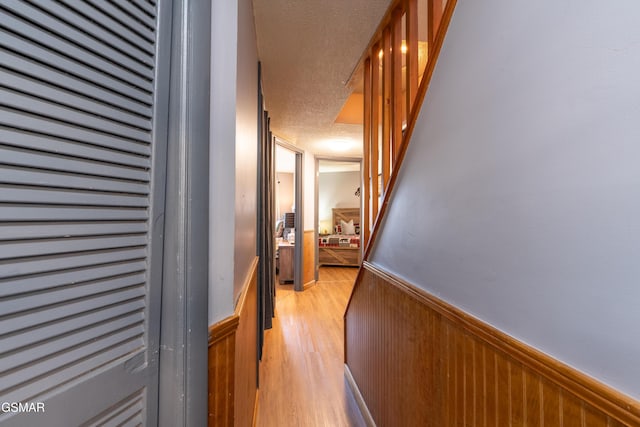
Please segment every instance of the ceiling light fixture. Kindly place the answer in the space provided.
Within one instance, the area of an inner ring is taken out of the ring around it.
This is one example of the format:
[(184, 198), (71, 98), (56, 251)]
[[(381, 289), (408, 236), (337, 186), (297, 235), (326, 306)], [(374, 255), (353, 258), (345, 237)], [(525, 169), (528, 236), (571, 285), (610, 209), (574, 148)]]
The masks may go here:
[(331, 151), (338, 152), (344, 152), (349, 150), (354, 147), (354, 142), (349, 139), (334, 139), (326, 141), (326, 145)]

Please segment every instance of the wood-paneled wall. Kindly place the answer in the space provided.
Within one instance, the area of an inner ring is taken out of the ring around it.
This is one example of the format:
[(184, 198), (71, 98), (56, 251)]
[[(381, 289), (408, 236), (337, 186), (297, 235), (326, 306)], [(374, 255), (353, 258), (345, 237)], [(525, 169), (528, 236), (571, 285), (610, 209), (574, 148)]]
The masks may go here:
[(415, 425), (426, 426), (576, 426), (587, 427), (640, 426), (640, 403), (535, 350), (452, 306), (366, 263), (345, 315), (345, 361), (377, 426)]
[(303, 234), (303, 273), (302, 278), (303, 286), (307, 287), (315, 284), (315, 247), (316, 243), (314, 238), (315, 234), (315, 230), (306, 230)]
[(257, 303), (257, 273), (258, 259), (256, 258), (251, 274), (236, 308), (236, 312), (240, 319), (236, 334), (235, 359), (235, 426), (252, 426), (256, 403), (258, 380), (257, 335), (258, 316)]
[(257, 395), (258, 377), (257, 350), (257, 276), (258, 258), (256, 257), (251, 267), (233, 315), (217, 323), (209, 328), (209, 360), (208, 375), (209, 391), (208, 395), (209, 407), (209, 426), (249, 426), (253, 425)]
[(233, 426), (234, 413), (235, 365), (235, 346), (236, 332), (239, 322), (239, 317), (234, 315), (217, 323), (209, 328), (208, 367), (208, 426)]

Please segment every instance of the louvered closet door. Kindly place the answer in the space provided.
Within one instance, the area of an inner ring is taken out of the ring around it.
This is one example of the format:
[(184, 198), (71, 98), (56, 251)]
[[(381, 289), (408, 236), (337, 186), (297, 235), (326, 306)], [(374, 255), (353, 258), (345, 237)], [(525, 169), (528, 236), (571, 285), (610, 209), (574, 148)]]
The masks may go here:
[(157, 404), (161, 234), (164, 188), (166, 141), (157, 116), (166, 112), (166, 106), (156, 105), (156, 99), (167, 99), (157, 93), (156, 38), (159, 32), (155, 0), (0, 0), (0, 402), (45, 402), (45, 413), (25, 414), (0, 413), (0, 426), (151, 425), (156, 423)]

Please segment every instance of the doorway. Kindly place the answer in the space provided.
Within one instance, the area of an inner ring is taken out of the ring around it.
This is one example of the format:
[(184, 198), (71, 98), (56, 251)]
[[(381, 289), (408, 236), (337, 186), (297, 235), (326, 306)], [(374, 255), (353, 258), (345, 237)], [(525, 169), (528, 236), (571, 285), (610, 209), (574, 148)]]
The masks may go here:
[(362, 248), (360, 244), (361, 198), (362, 175), (361, 170), (361, 159), (344, 157), (316, 157), (315, 162), (315, 229), (315, 279), (319, 280), (319, 266), (349, 267), (360, 266), (362, 258)]
[(297, 148), (276, 137), (275, 170), (275, 210), (274, 217), (276, 221), (275, 227), (276, 233), (276, 269), (278, 276), (278, 284), (292, 284), (295, 291), (303, 291), (302, 268), (303, 246), (303, 213), (302, 174), (303, 152)]

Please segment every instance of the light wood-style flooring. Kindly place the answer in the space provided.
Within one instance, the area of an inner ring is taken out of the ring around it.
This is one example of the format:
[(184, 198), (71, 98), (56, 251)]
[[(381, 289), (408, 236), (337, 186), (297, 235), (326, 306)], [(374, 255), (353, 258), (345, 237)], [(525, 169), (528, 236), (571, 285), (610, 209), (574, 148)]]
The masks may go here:
[(321, 267), (317, 284), (302, 292), (295, 292), (292, 285), (278, 285), (276, 292), (276, 316), (273, 322), (273, 328), (265, 332), (265, 341), (262, 361), (260, 365), (260, 382), (257, 427), (278, 426), (314, 427), (365, 426), (344, 377), (343, 342), (343, 315), (357, 272), (357, 268), (337, 267)]

